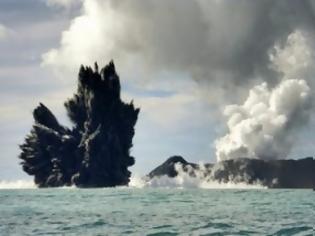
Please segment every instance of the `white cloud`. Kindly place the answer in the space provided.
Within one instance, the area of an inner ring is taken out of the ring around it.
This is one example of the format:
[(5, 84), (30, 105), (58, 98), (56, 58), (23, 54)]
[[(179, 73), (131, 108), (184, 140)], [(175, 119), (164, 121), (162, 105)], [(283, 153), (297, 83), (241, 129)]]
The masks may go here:
[(68, 8), (83, 1), (84, 0), (42, 0), (45, 1), (48, 6), (59, 6), (63, 7)]
[(50, 65), (63, 74), (78, 68), (79, 64), (91, 64), (95, 61), (98, 61), (100, 65), (107, 63), (111, 58), (111, 51), (114, 47), (114, 34), (116, 30), (119, 31), (116, 18), (116, 13), (107, 6), (105, 11), (100, 5), (108, 5), (108, 2), (100, 3), (94, 0), (88, 0), (84, 2), (83, 13), (81, 16), (75, 18), (72, 22), (70, 28), (62, 33), (61, 44), (60, 49), (52, 49), (43, 55), (43, 65)]
[[(141, 91), (145, 92), (145, 95), (141, 95), (138, 91), (134, 92), (126, 91), (123, 88), (122, 99), (125, 101), (133, 100), (135, 105), (141, 109), (140, 117), (148, 122), (160, 132), (164, 131), (168, 133), (188, 130), (195, 126), (208, 123), (210, 118), (209, 109), (204, 109), (204, 106), (208, 106), (208, 105), (199, 92), (197, 84), (193, 81), (188, 79), (184, 80), (183, 78), (174, 78), (171, 83), (168, 78), (161, 77), (153, 83), (149, 84), (145, 87), (140, 87)], [(160, 88), (156, 92), (154, 88)], [(177, 86), (171, 84), (175, 82)], [(123, 76), (121, 80), (125, 80)], [(158, 94), (162, 92), (162, 96)]]
[(2, 24), (0, 24), (0, 41), (6, 39), (9, 35), (9, 29)]
[(30, 120), (31, 118), (31, 113), (34, 108), (41, 102), (48, 106), (59, 119), (61, 117), (65, 122), (65, 110), (63, 106), (63, 102), (74, 92), (68, 89), (53, 91), (48, 92), (44, 96), (40, 98), (36, 98), (29, 96), (24, 95), (24, 97), (20, 96), (16, 98), (12, 97), (6, 96), (7, 100), (12, 100), (12, 102), (7, 102), (3, 104), (0, 103), (0, 124), (13, 123), (19, 121), (23, 117), (28, 117), (25, 119)]

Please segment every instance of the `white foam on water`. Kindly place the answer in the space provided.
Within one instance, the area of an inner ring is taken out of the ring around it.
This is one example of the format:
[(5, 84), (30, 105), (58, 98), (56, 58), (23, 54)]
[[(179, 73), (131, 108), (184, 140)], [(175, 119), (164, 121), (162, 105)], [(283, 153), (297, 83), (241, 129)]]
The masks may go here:
[(141, 188), (147, 187), (160, 188), (158, 187), (167, 188), (191, 188), (214, 189), (266, 189), (267, 187), (258, 182), (253, 184), (249, 184), (244, 182), (230, 180), (229, 182), (220, 182), (213, 180), (212, 176), (207, 176), (203, 170), (189, 170), (194, 172), (195, 177), (191, 176), (188, 171), (184, 171), (181, 165), (176, 164), (175, 168), (178, 174), (177, 176), (172, 178), (165, 175), (157, 177), (150, 178), (146, 177), (141, 177), (138, 175), (132, 175), (129, 185), (130, 187)]
[[(237, 182), (231, 181), (224, 183), (212, 180), (211, 178), (205, 178), (201, 171), (199, 174), (195, 172), (196, 177), (192, 177), (186, 172), (182, 170), (180, 165), (177, 165), (176, 169), (177, 169), (178, 174), (176, 177), (172, 178), (164, 175), (164, 176), (155, 177), (151, 179), (135, 174), (133, 174), (130, 180), (129, 187), (136, 188), (148, 188), (146, 187), (155, 188), (190, 188), (213, 189), (261, 189), (268, 188), (258, 183), (252, 184), (248, 184), (244, 182)], [(0, 189), (36, 189), (36, 186), (32, 180), (24, 180), (8, 181), (2, 180), (0, 183)], [(76, 189), (75, 186), (60, 187), (56, 189)]]
[(33, 181), (31, 180), (20, 180), (10, 181), (0, 180), (0, 189), (33, 189), (37, 188)]
[(203, 180), (195, 177), (185, 176), (179, 176), (172, 178), (165, 176), (161, 176), (159, 177), (155, 177), (147, 181), (145, 178), (136, 178), (132, 177), (129, 185), (130, 187), (141, 188), (147, 187), (160, 188), (158, 187), (165, 188), (190, 188), (213, 189), (265, 189), (268, 188), (258, 183), (256, 184), (249, 184), (242, 182), (238, 182), (236, 183), (232, 181), (225, 183), (214, 181)]

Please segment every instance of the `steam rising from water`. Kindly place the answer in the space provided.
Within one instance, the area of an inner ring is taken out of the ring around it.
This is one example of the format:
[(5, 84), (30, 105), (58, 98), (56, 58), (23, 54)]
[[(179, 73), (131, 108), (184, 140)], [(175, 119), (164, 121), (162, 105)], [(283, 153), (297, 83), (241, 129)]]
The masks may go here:
[(268, 86), (267, 81), (254, 87), (249, 91), (249, 95), (243, 104), (237, 105), (238, 104), (225, 106), (224, 114), (227, 118), (228, 133), (215, 141), (217, 161), (244, 157), (269, 160), (286, 158), (295, 142), (297, 138), (298, 130), (308, 122), (311, 112), (312, 105), (311, 90), (307, 82), (301, 79), (291, 78), (295, 76), (301, 75), (304, 69), (309, 65), (312, 58), (308, 47), (306, 41), (301, 32), (295, 32), (289, 36), (286, 46), (282, 49), (277, 46), (275, 48), (275, 54), (270, 54), (270, 59), (273, 64), (271, 66), (279, 72), (283, 74), (282, 80), (273, 88)]
[(305, 80), (292, 79), (283, 81), (275, 89), (269, 89), (266, 83), (256, 86), (250, 90), (249, 96), (243, 105), (230, 105), (225, 108), (224, 114), (228, 119), (228, 123), (229, 133), (216, 141), (216, 153), (218, 161), (246, 157), (261, 159), (279, 159), (284, 158), (288, 155), (293, 144), (296, 139), (297, 129), (304, 124), (308, 120), (310, 113), (310, 89)]

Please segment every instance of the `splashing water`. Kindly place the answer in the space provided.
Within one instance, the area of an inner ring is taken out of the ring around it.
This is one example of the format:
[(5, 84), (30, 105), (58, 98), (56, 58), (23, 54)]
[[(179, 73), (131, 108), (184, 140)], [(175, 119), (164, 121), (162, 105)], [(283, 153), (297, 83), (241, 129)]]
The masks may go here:
[[(177, 188), (188, 189), (192, 188), (209, 189), (260, 189), (267, 188), (259, 183), (252, 184), (248, 184), (243, 182), (239, 182), (234, 179), (226, 183), (220, 182), (213, 180), (211, 175), (207, 177), (202, 164), (200, 164), (201, 168), (200, 170), (194, 170), (191, 168), (188, 172), (183, 169), (182, 165), (176, 163), (175, 168), (178, 174), (176, 177), (172, 178), (165, 176), (155, 177), (151, 179), (141, 176), (137, 174), (133, 174), (130, 180), (129, 187), (134, 188)], [(32, 180), (17, 180), (15, 181), (0, 181), (0, 189), (36, 189), (37, 187)], [(61, 187), (57, 189), (63, 189), (76, 188), (74, 185), (70, 187)], [(193, 171), (194, 177), (190, 176)], [(215, 168), (220, 168), (219, 165)], [(117, 187), (120, 188), (127, 188), (125, 187)]]
[[(150, 187), (155, 188), (159, 187), (168, 188), (190, 188), (213, 189), (262, 189), (266, 187), (259, 183), (249, 184), (242, 182), (238, 181), (235, 178), (226, 183), (220, 182), (214, 180), (213, 175), (215, 171), (211, 174), (207, 175), (205, 167), (201, 164), (198, 166), (202, 167), (198, 170), (189, 167), (186, 172), (180, 163), (175, 164), (175, 168), (178, 173), (176, 177), (172, 178), (164, 175), (164, 176), (155, 177), (151, 179), (144, 177), (141, 178), (137, 175), (132, 176), (129, 186), (139, 188)], [(220, 168), (221, 166), (218, 162), (214, 168)]]
[(32, 189), (36, 188), (36, 186), (32, 180), (17, 180), (15, 181), (0, 181), (0, 189)]

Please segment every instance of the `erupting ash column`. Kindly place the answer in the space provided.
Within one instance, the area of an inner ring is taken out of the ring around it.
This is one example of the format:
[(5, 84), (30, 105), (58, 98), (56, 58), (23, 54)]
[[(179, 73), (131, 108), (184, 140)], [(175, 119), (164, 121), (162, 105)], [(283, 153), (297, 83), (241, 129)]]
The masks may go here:
[(76, 185), (82, 187), (103, 187), (129, 184), (130, 173), (127, 168), (134, 164), (135, 160), (130, 154), (134, 129), (138, 116), (139, 110), (134, 107), (133, 103), (127, 104), (121, 101), (120, 94), (120, 81), (112, 61), (99, 72), (97, 63), (94, 70), (89, 67), (81, 67), (79, 74), (77, 93), (65, 103), (68, 115), (74, 126), (70, 129), (60, 125), (56, 118), (48, 108), (41, 104), (33, 111), (35, 122), (30, 133), (21, 146), (22, 152), (19, 157), (22, 161), (23, 170), (27, 173), (35, 176), (35, 183), (40, 187), (54, 187), (68, 185)]

